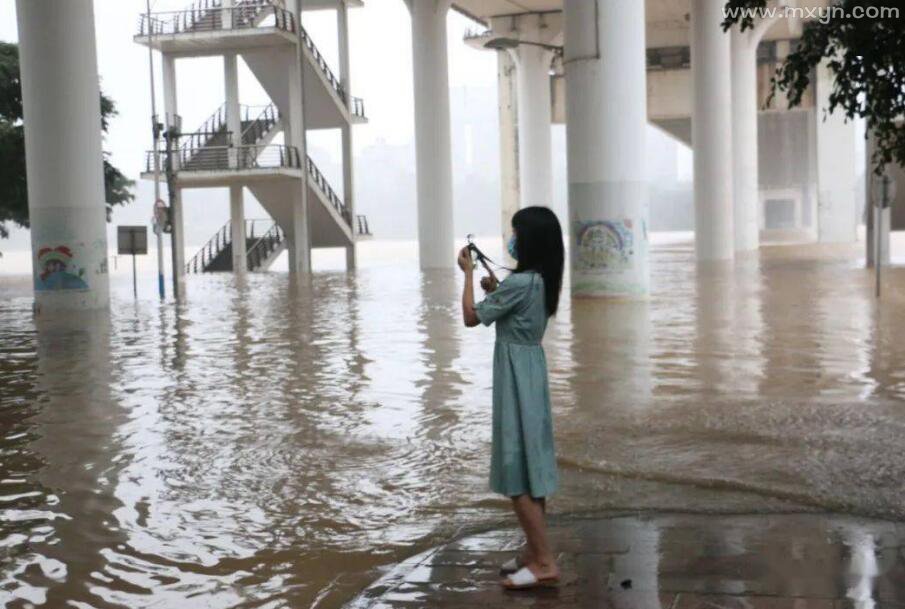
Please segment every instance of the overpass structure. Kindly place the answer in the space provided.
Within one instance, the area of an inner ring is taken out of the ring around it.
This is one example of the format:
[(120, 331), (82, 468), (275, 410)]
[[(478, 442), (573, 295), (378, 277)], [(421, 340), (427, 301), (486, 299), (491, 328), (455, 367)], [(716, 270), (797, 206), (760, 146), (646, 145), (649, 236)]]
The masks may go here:
[[(645, 185), (644, 134), (647, 122), (658, 126), (694, 149), (695, 250), (699, 261), (728, 261), (757, 249), (762, 236), (836, 242), (854, 241), (858, 224), (856, 126), (837, 115), (823, 116), (833, 82), (824, 65), (817, 70), (801, 106), (790, 111), (781, 97), (766, 105), (774, 70), (795, 45), (805, 21), (827, 5), (822, 1), (771, 3), (776, 12), (757, 18), (754, 29), (722, 31), (724, 0), (448, 0), (423, 0), (439, 21), (449, 7), (473, 18), (480, 27), (466, 36), (465, 43), (498, 53), (503, 225), (508, 230), (510, 217), (519, 206), (551, 204), (552, 194), (551, 123), (566, 123), (572, 292), (578, 295), (635, 296), (648, 293), (648, 203)], [(432, 35), (421, 19), (412, 18), (416, 52)], [(431, 105), (436, 91), (416, 87), (416, 112)], [(419, 165), (439, 165), (444, 160), (428, 150), (418, 150)], [(429, 248), (448, 245), (433, 240), (422, 244), (422, 260), (433, 260)], [(425, 199), (419, 189), (419, 200), (438, 207), (446, 200), (442, 196)], [(446, 211), (435, 208), (423, 216), (444, 217)], [(442, 40), (434, 40), (435, 54), (443, 54)], [(428, 175), (442, 170), (432, 166)]]
[[(453, 262), (452, 173), (446, 21), (450, 8), (471, 16), (479, 26), (465, 41), (498, 53), (504, 227), (517, 207), (552, 202), (551, 124), (564, 121), (567, 135), (570, 260), (572, 293), (581, 296), (644, 296), (649, 290), (647, 189), (645, 183), (645, 130), (649, 121), (694, 147), (695, 250), (700, 261), (727, 261), (754, 250), (765, 233), (790, 230), (821, 241), (853, 241), (857, 224), (855, 126), (822, 112), (833, 84), (825, 67), (818, 69), (803, 107), (788, 112), (780, 101), (762, 108), (771, 72), (799, 37), (807, 10), (825, 6), (826, 0), (785, 0), (778, 16), (759, 18), (753, 31), (722, 31), (724, 0), (405, 0), (411, 15), (414, 80), (419, 252), (422, 268), (449, 267)], [(197, 0), (184, 10), (140, 16), (135, 41), (158, 51), (163, 60), (165, 114), (160, 121), (171, 134), (163, 155), (148, 154), (145, 177), (155, 165), (167, 167), (175, 193), (170, 217), (177, 227), (182, 223), (181, 192), (188, 188), (229, 187), (231, 219), (188, 264), (177, 239), (175, 271), (180, 282), (187, 271), (231, 268), (239, 272), (265, 268), (281, 250), (288, 249), (291, 273), (308, 273), (311, 247), (346, 247), (348, 267), (355, 267), (355, 241), (368, 236), (366, 219), (356, 214), (353, 194), (352, 127), (366, 120), (363, 101), (351, 95), (348, 14), (361, 0)], [(106, 306), (108, 297), (102, 171), (93, 0), (17, 0), (37, 309), (88, 309)], [(203, 55), (223, 57), (225, 102), (199, 127), (187, 130), (179, 115), (176, 66)], [(308, 129), (339, 129), (342, 139), (343, 185), (330, 185), (305, 151)], [(336, 11), (340, 66), (329, 66), (301, 22), (303, 10)], [(242, 58), (273, 102), (261, 108), (242, 106), (236, 64)], [(244, 189), (253, 193), (272, 217), (264, 225), (244, 218)]]

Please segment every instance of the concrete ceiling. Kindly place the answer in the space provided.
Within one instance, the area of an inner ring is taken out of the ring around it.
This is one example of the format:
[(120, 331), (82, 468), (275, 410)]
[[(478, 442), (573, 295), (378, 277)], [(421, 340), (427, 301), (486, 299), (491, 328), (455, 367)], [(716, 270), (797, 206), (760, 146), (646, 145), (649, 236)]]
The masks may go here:
[[(646, 11), (648, 47), (688, 45), (688, 15), (690, 11), (690, 0), (644, 0)], [(487, 26), (491, 17), (535, 12), (562, 11), (563, 0), (453, 0), (453, 8)], [(780, 19), (767, 35), (765, 40), (794, 38), (798, 36), (800, 23), (791, 19)], [(792, 4), (801, 7), (826, 7), (830, 0), (798, 0)]]

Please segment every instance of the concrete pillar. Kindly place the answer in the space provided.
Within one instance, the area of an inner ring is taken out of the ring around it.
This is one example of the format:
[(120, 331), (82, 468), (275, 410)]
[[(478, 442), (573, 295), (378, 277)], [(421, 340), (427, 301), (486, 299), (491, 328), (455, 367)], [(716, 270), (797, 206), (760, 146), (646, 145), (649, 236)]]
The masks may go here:
[(857, 215), (856, 192), (858, 181), (856, 165), (860, 160), (856, 158), (856, 126), (854, 120), (848, 120), (839, 108), (832, 114), (824, 115), (834, 83), (834, 78), (825, 60), (816, 68), (816, 145), (818, 206), (817, 211), (817, 234), (819, 242), (836, 243), (851, 243), (857, 239)]
[(512, 235), (511, 217), (518, 211), (520, 202), (520, 187), (518, 151), (519, 141), (517, 126), (518, 112), (515, 74), (516, 70), (515, 61), (508, 52), (498, 52), (498, 89), (501, 183), (501, 224), (504, 256), (509, 266), (515, 262), (508, 254), (505, 247)]
[[(532, 45), (521, 45), (510, 52), (515, 60), (517, 67), (517, 83), (519, 110), (518, 119), (518, 146), (520, 173), (520, 206), (525, 207), (533, 205), (552, 207), (553, 201), (550, 65), (554, 55), (547, 49)], [(532, 33), (527, 31), (522, 37), (532, 39)]]
[(450, 268), (455, 264), (452, 185), (452, 171), (446, 17), (451, 0), (405, 0), (412, 18), (416, 159), (418, 211), (419, 256), (421, 269)]
[[(239, 159), (239, 147), (243, 145), (242, 136), (242, 122), (239, 89), (238, 72), (238, 60), (236, 52), (224, 53), (224, 74), (227, 128), (231, 134), (229, 160), (231, 166), (236, 167)], [(231, 185), (229, 190), (230, 194), (230, 224), (232, 248), (232, 265), (234, 273), (243, 274), (247, 271), (246, 240), (244, 208), (244, 188), (240, 185)]]
[(227, 129), (230, 133), (230, 140), (228, 145), (234, 148), (230, 152), (230, 163), (233, 168), (237, 167), (238, 149), (242, 144), (242, 125), (241, 108), (239, 98), (238, 67), (237, 54), (233, 52), (226, 52), (223, 58), (224, 63), (225, 107)]
[[(289, 257), (289, 273), (297, 275), (308, 275), (311, 269), (310, 254), (310, 235), (309, 231), (307, 153), (304, 112), (303, 75), (301, 49), (297, 49), (288, 63), (291, 68), (288, 73), (289, 87), (289, 116), (284, 119), (287, 125), (286, 144), (295, 148), (298, 152), (303, 178), (291, 186), (289, 194), (293, 199), (291, 226), (283, 228), (290, 236), (287, 246)], [(296, 19), (300, 21), (300, 10), (296, 9)]]
[(732, 137), (734, 224), (735, 252), (756, 251), (759, 246), (759, 204), (758, 149), (758, 115), (756, 50), (760, 36), (754, 37), (752, 30), (740, 31), (736, 26), (731, 33), (732, 81)]
[(724, 0), (691, 0), (691, 64), (693, 83), (692, 138), (694, 157), (695, 242), (697, 259), (701, 261), (721, 261), (732, 260), (734, 256), (732, 157), (732, 139), (730, 35), (722, 30)]
[(90, 0), (78, 0), (62, 3), (51, 0), (16, 0), (19, 37), (29, 211), (36, 314), (45, 315), (66, 311), (101, 309), (109, 305), (105, 194), (102, 161), (99, 82), (97, 67), (93, 4)]
[(242, 185), (231, 185), (229, 189), (230, 195), (230, 221), (232, 249), (232, 262), (233, 272), (241, 275), (246, 273), (247, 269), (246, 232), (245, 228), (244, 197), (244, 191)]
[(645, 16), (644, 3), (633, 0), (565, 0), (565, 67), (566, 79), (571, 278), (573, 296), (644, 296), (649, 292), (648, 237), (648, 204), (645, 178), (646, 88)]
[[(181, 189), (177, 187), (171, 201), (170, 213), (173, 230), (171, 238), (173, 275), (174, 285), (174, 296), (180, 297), (185, 295), (185, 259), (184, 228)], [(163, 88), (166, 123), (169, 128), (178, 124), (178, 103), (176, 81), (175, 56), (163, 54), (162, 63)], [(178, 154), (174, 154), (174, 161), (178, 170)]]
[[(341, 128), (343, 165), (343, 196), (351, 224), (353, 241), (346, 247), (346, 262), (347, 270), (354, 270), (357, 264), (356, 255), (355, 239), (357, 235), (357, 228), (354, 192), (354, 165), (352, 131), (351, 125), (344, 123)], [(344, 0), (340, 0), (337, 9), (337, 22), (339, 57), (339, 78), (346, 96), (345, 100), (347, 107), (351, 108), (351, 79), (350, 56), (350, 41), (348, 23), (348, 8)]]

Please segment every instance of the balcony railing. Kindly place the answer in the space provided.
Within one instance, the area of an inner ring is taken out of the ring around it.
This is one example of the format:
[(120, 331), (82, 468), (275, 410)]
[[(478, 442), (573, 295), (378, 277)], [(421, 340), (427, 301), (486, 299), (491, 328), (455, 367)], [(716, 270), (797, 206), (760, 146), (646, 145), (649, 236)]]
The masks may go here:
[(352, 218), (343, 200), (337, 195), (319, 169), (309, 156), (306, 163), (308, 172), (329, 203), (340, 215), (349, 227), (353, 226)]
[[(301, 169), (300, 156), (296, 147), (281, 145), (248, 145), (239, 147), (225, 146), (208, 146), (200, 148), (180, 148), (172, 152), (173, 171), (221, 171), (288, 168)], [(154, 161), (153, 152), (149, 151), (146, 156), (146, 171), (153, 171)], [(166, 167), (168, 155), (165, 151), (160, 151), (161, 167)]]
[(151, 15), (143, 14), (139, 17), (138, 35), (142, 37), (152, 35), (167, 35), (213, 31), (224, 29), (244, 29), (257, 27), (272, 17), (273, 22), (267, 25), (289, 32), (295, 32), (295, 16), (285, 9), (264, 0), (246, 0), (229, 8), (214, 6), (202, 9), (194, 7), (186, 10), (155, 13)]

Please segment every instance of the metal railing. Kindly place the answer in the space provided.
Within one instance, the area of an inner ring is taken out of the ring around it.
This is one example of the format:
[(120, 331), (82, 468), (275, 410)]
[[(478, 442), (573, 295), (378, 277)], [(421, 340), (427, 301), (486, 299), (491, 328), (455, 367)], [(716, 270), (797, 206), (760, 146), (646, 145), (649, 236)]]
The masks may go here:
[(352, 218), (343, 200), (334, 191), (322, 173), (310, 157), (307, 157), (307, 171), (329, 203), (342, 217), (349, 227), (353, 226)]
[(211, 2), (207, 8), (192, 7), (188, 9), (177, 11), (158, 12), (151, 15), (143, 14), (139, 16), (138, 36), (167, 35), (212, 31), (224, 29), (242, 29), (258, 27), (263, 21), (273, 17), (272, 27), (295, 33), (295, 17), (291, 12), (266, 0), (246, 0), (236, 3), (233, 7), (225, 8), (216, 0), (216, 4)]
[(359, 235), (366, 236), (370, 236), (371, 234), (368, 223), (367, 217), (364, 215), (356, 215), (357, 233)]
[[(201, 148), (183, 148), (172, 151), (173, 171), (219, 171), (286, 168), (301, 169), (300, 156), (296, 147), (290, 146), (269, 144), (271, 145), (246, 145), (238, 147), (226, 146), (209, 146)], [(154, 153), (150, 150), (146, 156), (146, 172), (152, 171), (154, 166)], [(167, 155), (166, 151), (160, 151), (161, 167), (166, 167)]]
[[(248, 261), (248, 270), (257, 270), (270, 254), (278, 247), (284, 236), (277, 225), (271, 219), (245, 219), (245, 232), (246, 240), (255, 240), (256, 227), (264, 224), (267, 228), (249, 249), (246, 254)], [(232, 244), (231, 221), (227, 221), (201, 249), (186, 264), (186, 272), (193, 273), (206, 272), (210, 264), (228, 247)], [(256, 261), (253, 265), (252, 260)]]
[(231, 222), (227, 221), (215, 234), (192, 258), (186, 265), (186, 272), (191, 273), (203, 272), (207, 267), (231, 241)]
[(260, 143), (270, 132), (280, 119), (279, 111), (275, 104), (270, 104), (266, 106), (241, 106), (243, 130), (242, 131), (242, 142), (247, 145)]
[(323, 56), (303, 26), (299, 30), (302, 41), (312, 54), (317, 65), (319, 66), (327, 81), (345, 103), (346, 100), (346, 93), (341, 83), (334, 74)]
[(349, 108), (352, 115), (364, 118), (366, 116), (365, 112), (364, 99), (352, 96)]
[(253, 271), (260, 269), (263, 265), (273, 254), (278, 249), (285, 238), (285, 234), (282, 230), (276, 223), (272, 223), (271, 228), (255, 242), (247, 252), (247, 262), (248, 270)]

